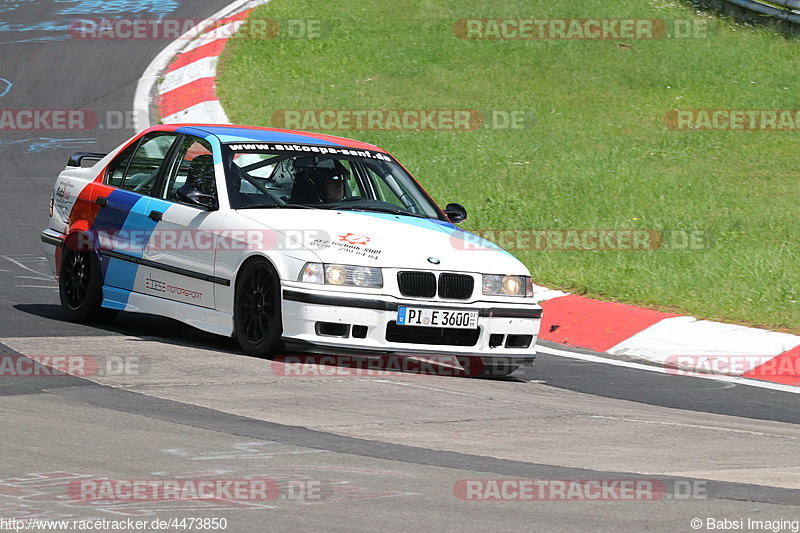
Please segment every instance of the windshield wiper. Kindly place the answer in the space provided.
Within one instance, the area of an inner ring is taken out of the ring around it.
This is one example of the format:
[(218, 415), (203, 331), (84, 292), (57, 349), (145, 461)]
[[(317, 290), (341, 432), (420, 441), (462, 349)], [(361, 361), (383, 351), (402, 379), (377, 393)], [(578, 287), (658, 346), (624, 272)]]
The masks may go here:
[(336, 207), (337, 210), (350, 211), (378, 212), (422, 218), (431, 218), (424, 215), (410, 212), (398, 209), (376, 206), (360, 206), (356, 207), (346, 206), (344, 207)]
[(233, 208), (237, 210), (244, 209), (285, 209), (290, 208), (295, 209), (310, 209), (315, 210), (320, 208), (314, 206), (298, 204), (252, 204)]

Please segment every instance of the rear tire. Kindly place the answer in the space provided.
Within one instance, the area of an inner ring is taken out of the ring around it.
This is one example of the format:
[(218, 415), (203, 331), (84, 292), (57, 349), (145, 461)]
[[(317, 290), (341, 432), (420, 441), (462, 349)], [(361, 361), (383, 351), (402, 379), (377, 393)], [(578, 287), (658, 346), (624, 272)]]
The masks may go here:
[(59, 279), (59, 293), (61, 306), (68, 320), (73, 322), (108, 323), (114, 319), (118, 312), (114, 310), (102, 308), (102, 275), (98, 258), (94, 251), (79, 250), (72, 241), (67, 243), (64, 248), (60, 266)]
[(234, 333), (243, 351), (251, 355), (262, 357), (273, 355), (281, 348), (282, 323), (281, 319), (279, 278), (273, 267), (264, 258), (248, 261), (241, 269), (237, 277), (234, 302)]

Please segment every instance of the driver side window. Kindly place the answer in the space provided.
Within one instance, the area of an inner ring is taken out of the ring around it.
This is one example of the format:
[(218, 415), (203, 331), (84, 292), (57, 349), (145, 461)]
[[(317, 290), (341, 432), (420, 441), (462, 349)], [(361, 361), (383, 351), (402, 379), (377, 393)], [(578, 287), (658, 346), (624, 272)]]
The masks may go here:
[(198, 137), (187, 135), (182, 142), (177, 152), (174, 165), (169, 174), (166, 187), (162, 198), (175, 202), (180, 201), (177, 196), (177, 190), (186, 185), (191, 185), (204, 194), (216, 197), (216, 183), (214, 165), (211, 145), (206, 141)]

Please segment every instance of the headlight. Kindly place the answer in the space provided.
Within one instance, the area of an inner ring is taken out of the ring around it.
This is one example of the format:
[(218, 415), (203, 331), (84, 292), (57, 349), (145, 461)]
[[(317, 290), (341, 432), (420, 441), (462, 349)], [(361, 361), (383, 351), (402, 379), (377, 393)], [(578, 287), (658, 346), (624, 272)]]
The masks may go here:
[(533, 297), (532, 283), (530, 277), (526, 276), (500, 275), (483, 275), (482, 292), (485, 295), (515, 296), (520, 297)]
[(323, 265), (319, 263), (307, 263), (304, 267), (299, 277), (299, 281), (311, 283), (323, 283)]
[(312, 283), (373, 288), (381, 288), (383, 284), (381, 269), (373, 267), (333, 264), (307, 263), (302, 270), (298, 281)]

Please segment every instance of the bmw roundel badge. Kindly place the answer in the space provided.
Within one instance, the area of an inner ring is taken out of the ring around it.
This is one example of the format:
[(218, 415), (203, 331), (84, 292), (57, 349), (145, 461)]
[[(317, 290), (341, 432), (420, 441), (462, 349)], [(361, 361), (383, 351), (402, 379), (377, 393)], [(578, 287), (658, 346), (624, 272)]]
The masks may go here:
[(427, 260), (429, 263), (437, 265), (440, 264), (440, 260), (438, 258), (432, 257), (428, 257)]

